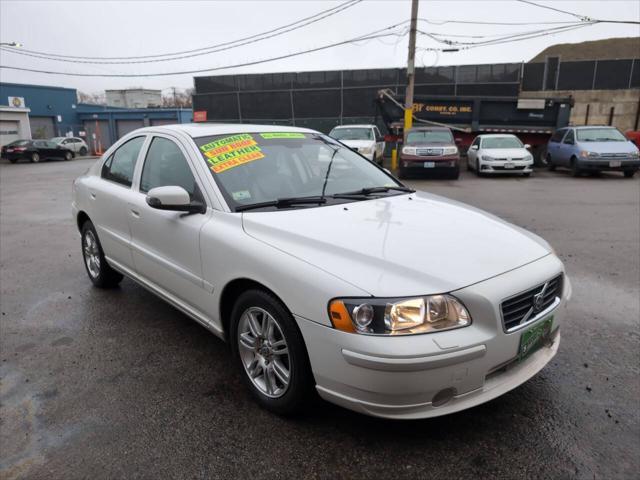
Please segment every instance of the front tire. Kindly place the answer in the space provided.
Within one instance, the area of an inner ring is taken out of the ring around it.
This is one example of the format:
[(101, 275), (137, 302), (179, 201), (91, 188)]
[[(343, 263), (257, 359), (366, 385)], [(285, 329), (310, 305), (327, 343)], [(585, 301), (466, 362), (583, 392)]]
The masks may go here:
[(39, 153), (35, 152), (33, 152), (30, 159), (32, 163), (39, 163), (40, 161), (40, 157)]
[(550, 171), (554, 171), (556, 170), (556, 166), (552, 163), (551, 155), (549, 154), (547, 154), (546, 159), (547, 166), (549, 170)]
[(67, 161), (71, 161), (73, 159), (73, 155), (71, 151), (65, 153), (64, 158)]
[(578, 160), (574, 157), (572, 157), (571, 162), (570, 168), (571, 174), (574, 177), (579, 177), (581, 173), (581, 171), (578, 164)]
[(117, 286), (123, 278), (123, 275), (111, 268), (106, 261), (103, 250), (99, 241), (97, 233), (91, 221), (87, 220), (83, 225), (81, 231), (83, 259), (87, 273), (92, 283), (99, 288), (111, 288)]
[(625, 178), (633, 178), (636, 172), (636, 170), (627, 170), (623, 172)]
[(231, 319), (230, 341), (235, 359), (239, 363), (243, 380), (253, 396), (262, 407), (281, 415), (290, 415), (300, 411), (312, 394), (314, 382), (303, 338), (291, 314), (279, 300), (268, 292), (253, 288), (240, 295), (233, 308)]

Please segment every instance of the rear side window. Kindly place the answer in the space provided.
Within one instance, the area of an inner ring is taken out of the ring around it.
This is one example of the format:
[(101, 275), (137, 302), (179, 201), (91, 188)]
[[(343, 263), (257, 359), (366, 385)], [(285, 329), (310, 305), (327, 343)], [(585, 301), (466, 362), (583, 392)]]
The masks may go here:
[(102, 178), (127, 186), (131, 186), (136, 163), (139, 153), (145, 141), (145, 136), (133, 138), (125, 143), (116, 150), (103, 165), (101, 174)]
[(164, 186), (179, 186), (185, 189), (189, 194), (192, 200), (199, 196), (195, 180), (189, 164), (179, 148), (173, 141), (162, 137), (155, 137), (150, 145), (143, 168), (140, 183), (140, 191), (145, 193), (154, 188)]

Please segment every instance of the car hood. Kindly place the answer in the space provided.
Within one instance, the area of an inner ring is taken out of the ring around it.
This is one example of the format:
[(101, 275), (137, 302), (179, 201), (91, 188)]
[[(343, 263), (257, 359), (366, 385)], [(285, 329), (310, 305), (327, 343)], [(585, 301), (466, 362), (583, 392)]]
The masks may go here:
[(638, 148), (630, 142), (615, 141), (605, 142), (588, 142), (582, 141), (577, 143), (578, 148), (587, 151), (601, 153), (631, 153), (639, 150)]
[(495, 158), (523, 158), (530, 154), (526, 149), (522, 148), (502, 148), (500, 149), (483, 149), (482, 152), (483, 154), (491, 156)]
[(342, 143), (352, 148), (358, 148), (369, 147), (375, 144), (374, 140), (341, 140)]
[(418, 192), (377, 199), (322, 207), (270, 212), (248, 212), (243, 214), (243, 225), (247, 234), (334, 275), (374, 296), (396, 296), (419, 295), (453, 291), (500, 274), (536, 260), (550, 253), (550, 246), (537, 236), (472, 207), (434, 195)]

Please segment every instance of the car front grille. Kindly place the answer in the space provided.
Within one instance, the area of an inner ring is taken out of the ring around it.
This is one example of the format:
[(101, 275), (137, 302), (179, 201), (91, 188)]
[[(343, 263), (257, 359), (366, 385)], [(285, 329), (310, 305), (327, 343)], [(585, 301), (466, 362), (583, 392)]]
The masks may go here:
[(416, 155), (419, 156), (442, 156), (443, 154), (443, 149), (441, 148), (418, 148), (416, 151)]
[(628, 153), (603, 153), (599, 155), (604, 158), (625, 158), (630, 156), (630, 154)]
[(503, 166), (492, 166), (493, 171), (494, 170), (498, 170), (503, 171), (501, 170), (510, 171), (514, 171), (523, 170), (527, 167), (523, 166), (515, 166), (512, 168), (507, 168)]
[(561, 274), (546, 282), (514, 296), (502, 302), (501, 309), (504, 330), (508, 332), (516, 329), (521, 325), (534, 318), (539, 313), (550, 307), (562, 294), (562, 290), (563, 278)]

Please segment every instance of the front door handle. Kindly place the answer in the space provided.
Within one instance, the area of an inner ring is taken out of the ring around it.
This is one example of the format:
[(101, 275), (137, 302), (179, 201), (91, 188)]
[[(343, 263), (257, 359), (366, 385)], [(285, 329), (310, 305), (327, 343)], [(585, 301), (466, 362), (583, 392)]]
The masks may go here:
[(90, 191), (90, 195), (91, 199), (95, 200), (96, 198), (96, 193), (92, 191)]

